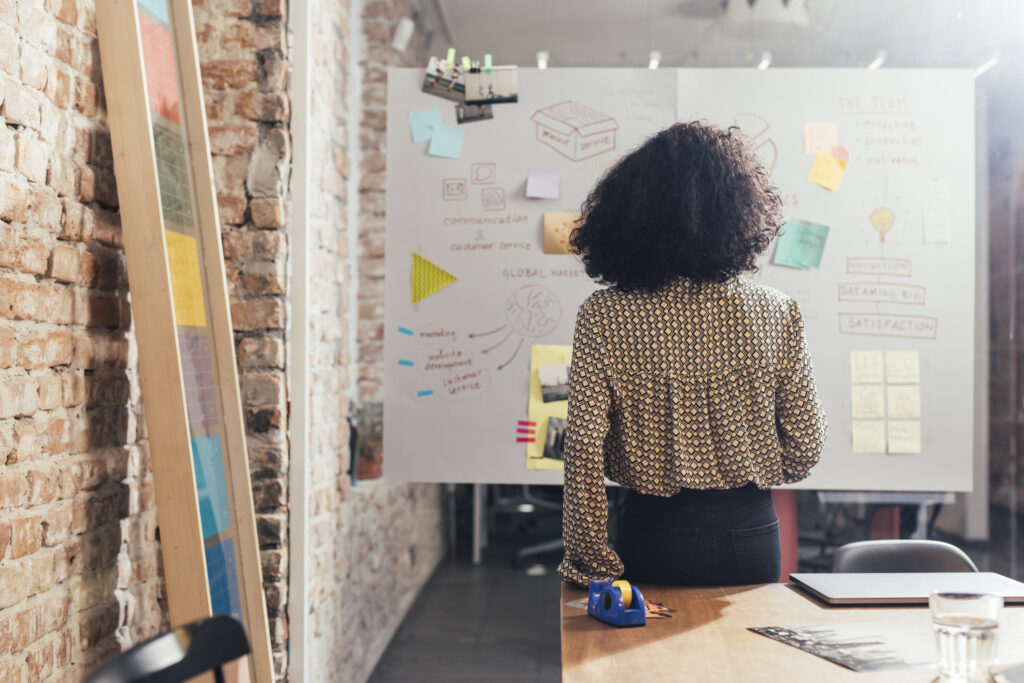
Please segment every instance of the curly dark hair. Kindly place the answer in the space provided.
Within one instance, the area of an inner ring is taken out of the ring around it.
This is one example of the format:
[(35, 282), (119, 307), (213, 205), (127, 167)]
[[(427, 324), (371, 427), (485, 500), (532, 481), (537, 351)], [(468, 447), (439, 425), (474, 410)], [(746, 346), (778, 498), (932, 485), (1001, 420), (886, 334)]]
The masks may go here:
[(608, 170), (583, 203), (581, 220), (570, 236), (570, 244), (581, 257), (588, 275), (601, 283), (624, 289), (655, 290), (681, 275), (699, 281), (722, 281), (756, 268), (756, 260), (780, 229), (782, 199), (759, 160), (745, 143), (738, 128), (721, 129), (704, 122), (677, 123), (655, 135)]

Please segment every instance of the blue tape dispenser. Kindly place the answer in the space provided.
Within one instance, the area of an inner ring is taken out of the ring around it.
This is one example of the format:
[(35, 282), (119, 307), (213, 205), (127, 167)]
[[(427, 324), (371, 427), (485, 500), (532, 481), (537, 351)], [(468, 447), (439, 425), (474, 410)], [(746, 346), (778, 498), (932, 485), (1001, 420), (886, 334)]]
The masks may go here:
[(597, 619), (616, 626), (644, 626), (646, 622), (646, 606), (641, 591), (624, 580), (590, 580), (588, 614)]

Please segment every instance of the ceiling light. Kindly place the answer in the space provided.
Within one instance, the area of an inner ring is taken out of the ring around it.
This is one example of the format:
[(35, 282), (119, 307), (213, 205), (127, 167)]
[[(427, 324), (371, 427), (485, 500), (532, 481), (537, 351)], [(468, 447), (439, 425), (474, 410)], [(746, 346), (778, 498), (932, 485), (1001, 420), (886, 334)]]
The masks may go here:
[(887, 56), (886, 52), (883, 50), (879, 50), (874, 60), (867, 65), (867, 69), (872, 70), (877, 70), (885, 63)]
[(549, 52), (545, 51), (539, 51), (536, 56), (537, 60), (537, 67), (540, 69), (546, 69), (548, 66), (549, 56), (550, 58)]
[(658, 68), (660, 64), (661, 59), (661, 55), (660, 51), (654, 50), (650, 52), (648, 68), (654, 70)]
[(1000, 58), (994, 56), (977, 68), (974, 73), (974, 78), (978, 78), (985, 73), (998, 64)]
[(760, 61), (757, 66), (757, 69), (762, 70), (766, 70), (771, 65), (772, 61), (772, 53), (769, 51), (764, 51), (761, 56)]
[(405, 52), (415, 29), (415, 24), (413, 20), (407, 17), (403, 17), (397, 24), (393, 35), (392, 44), (392, 48), (399, 52)]

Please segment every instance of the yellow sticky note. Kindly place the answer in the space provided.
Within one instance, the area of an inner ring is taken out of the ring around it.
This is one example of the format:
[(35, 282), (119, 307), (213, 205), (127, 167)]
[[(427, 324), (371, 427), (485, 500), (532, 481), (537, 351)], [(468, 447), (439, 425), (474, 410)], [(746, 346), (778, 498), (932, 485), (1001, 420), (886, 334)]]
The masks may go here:
[(412, 303), (415, 304), (455, 282), (457, 278), (418, 254), (414, 253), (412, 267)]
[(567, 419), (568, 401), (558, 401), (544, 402), (538, 370), (543, 367), (570, 363), (572, 347), (568, 345), (533, 345), (531, 353), (528, 411), (529, 419), (535, 426), (535, 438), (533, 442), (526, 442), (527, 469), (562, 470), (563, 461), (544, 457), (544, 445), (548, 430), (548, 424), (550, 417)]
[(552, 212), (544, 214), (544, 254), (569, 254), (569, 237), (581, 214), (577, 212)]
[(917, 454), (921, 452), (921, 432), (919, 420), (889, 420), (888, 425), (888, 453), (893, 454)]
[(824, 152), (819, 152), (806, 179), (833, 192), (838, 189), (846, 169), (848, 162)]
[(851, 414), (853, 418), (885, 418), (884, 393), (882, 385), (852, 385), (851, 390)]
[(884, 380), (884, 356), (882, 351), (850, 351), (851, 383), (856, 384), (881, 384)]
[(886, 351), (886, 379), (889, 384), (920, 384), (919, 353), (915, 350), (910, 351)]
[(205, 309), (203, 296), (201, 275), (196, 238), (169, 230), (165, 230), (165, 237), (171, 282), (176, 324), (197, 327), (206, 327)]
[(886, 452), (886, 441), (885, 422), (881, 420), (853, 420), (851, 431), (853, 453), (874, 454), (882, 454)]
[(887, 389), (887, 414), (888, 418), (907, 419), (916, 419), (921, 417), (921, 406), (920, 389), (918, 385), (889, 385)]

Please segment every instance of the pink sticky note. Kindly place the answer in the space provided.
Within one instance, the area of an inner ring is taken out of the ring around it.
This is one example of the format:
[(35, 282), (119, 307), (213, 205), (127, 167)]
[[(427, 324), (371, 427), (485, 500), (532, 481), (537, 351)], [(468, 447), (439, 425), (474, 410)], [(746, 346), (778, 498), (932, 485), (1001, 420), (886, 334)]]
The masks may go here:
[(844, 147), (839, 145), (831, 147), (831, 155), (841, 160), (849, 162), (849, 151)]

